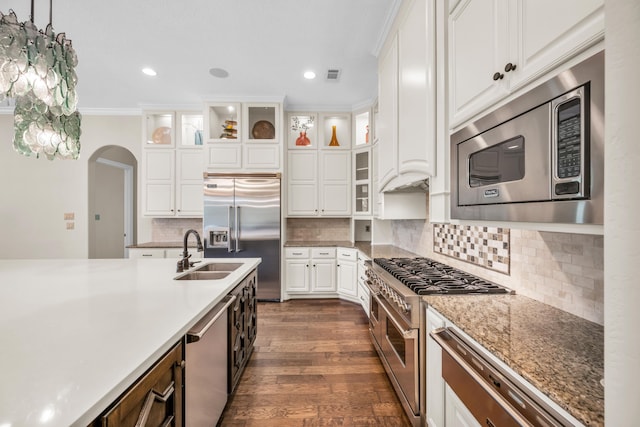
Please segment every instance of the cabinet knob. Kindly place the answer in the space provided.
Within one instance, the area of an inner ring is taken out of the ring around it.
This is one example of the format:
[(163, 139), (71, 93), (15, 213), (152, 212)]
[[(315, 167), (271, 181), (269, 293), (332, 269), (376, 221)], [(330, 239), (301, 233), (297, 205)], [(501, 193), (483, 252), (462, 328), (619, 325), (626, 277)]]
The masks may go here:
[(493, 76), (493, 80), (496, 81), (502, 79), (504, 76), (505, 75), (499, 72), (496, 72)]
[(509, 72), (515, 70), (516, 68), (516, 64), (508, 63), (505, 66), (505, 72)]

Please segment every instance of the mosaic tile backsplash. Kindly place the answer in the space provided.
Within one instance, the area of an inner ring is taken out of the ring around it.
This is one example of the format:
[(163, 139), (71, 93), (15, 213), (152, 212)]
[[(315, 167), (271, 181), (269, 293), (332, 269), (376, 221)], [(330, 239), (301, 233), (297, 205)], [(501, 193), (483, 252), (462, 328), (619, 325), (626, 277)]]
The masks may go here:
[[(404, 220), (392, 221), (392, 244), (401, 248), (444, 263), (510, 288), (521, 294), (597, 323), (604, 325), (604, 236), (515, 229), (502, 229), (509, 232), (509, 274), (455, 257), (456, 250), (450, 256), (437, 251), (435, 232), (443, 229), (440, 224), (430, 224), (428, 220)], [(486, 246), (499, 248), (499, 244), (491, 242), (494, 236), (489, 236)], [(456, 247), (457, 241), (451, 234), (451, 240), (446, 245)], [(473, 231), (484, 232), (482, 226), (478, 229)], [(463, 252), (457, 251), (460, 256), (467, 255)], [(491, 233), (501, 237), (502, 233)], [(449, 230), (449, 224), (443, 230)]]
[(503, 273), (510, 274), (510, 230), (505, 228), (468, 226), (444, 224), (433, 224), (433, 251), (438, 253)]

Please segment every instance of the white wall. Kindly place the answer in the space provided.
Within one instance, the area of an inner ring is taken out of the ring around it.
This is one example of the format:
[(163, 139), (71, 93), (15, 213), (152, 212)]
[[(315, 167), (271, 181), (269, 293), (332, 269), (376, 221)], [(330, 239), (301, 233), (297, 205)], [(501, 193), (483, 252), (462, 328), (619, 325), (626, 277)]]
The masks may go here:
[[(27, 258), (88, 258), (88, 160), (98, 148), (109, 145), (120, 145), (132, 152), (140, 164), (141, 160), (141, 116), (82, 116), (81, 154), (78, 160), (49, 160), (23, 156), (14, 151), (12, 146), (13, 136), (13, 115), (0, 115), (0, 184), (0, 242), (0, 258), (10, 259)], [(67, 230), (63, 213), (75, 213), (74, 230)], [(139, 232), (148, 229), (143, 221), (139, 224)]]
[(638, 277), (640, 270), (640, 223), (638, 216), (640, 205), (640, 192), (637, 187), (640, 182), (640, 145), (638, 141), (640, 86), (638, 70), (640, 66), (640, 2), (625, 0), (607, 0), (605, 4), (606, 33), (605, 44), (605, 85), (606, 89), (605, 110), (605, 250), (604, 258), (605, 282), (605, 419), (607, 426), (637, 426), (640, 419), (640, 406), (637, 401), (640, 394), (640, 335), (637, 330), (640, 323), (640, 289)]

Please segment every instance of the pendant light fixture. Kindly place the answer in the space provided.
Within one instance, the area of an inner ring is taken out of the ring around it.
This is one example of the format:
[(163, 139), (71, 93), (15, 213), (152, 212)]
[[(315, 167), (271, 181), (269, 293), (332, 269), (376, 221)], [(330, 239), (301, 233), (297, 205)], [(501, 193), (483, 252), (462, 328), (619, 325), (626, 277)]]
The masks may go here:
[(6, 15), (0, 12), (0, 101), (6, 97), (17, 99), (14, 114), (14, 148), (22, 154), (37, 157), (43, 155), (52, 161), (54, 158), (77, 159), (80, 149), (80, 125), (81, 117), (77, 111), (76, 76), (77, 57), (70, 40), (66, 38), (64, 33), (55, 34), (52, 27), (52, 0), (50, 0), (49, 23), (45, 31), (38, 30), (34, 23), (34, 0), (31, 0), (31, 21), (19, 22), (12, 9)]

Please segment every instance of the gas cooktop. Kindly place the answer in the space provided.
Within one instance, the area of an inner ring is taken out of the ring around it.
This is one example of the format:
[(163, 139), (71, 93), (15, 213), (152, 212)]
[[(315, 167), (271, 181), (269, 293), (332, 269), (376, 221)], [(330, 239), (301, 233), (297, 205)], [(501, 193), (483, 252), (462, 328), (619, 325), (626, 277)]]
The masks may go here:
[(510, 293), (511, 291), (504, 287), (428, 258), (375, 258), (374, 262), (418, 295), (439, 294), (487, 294)]

